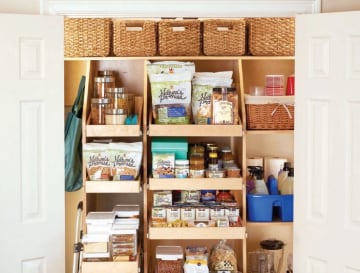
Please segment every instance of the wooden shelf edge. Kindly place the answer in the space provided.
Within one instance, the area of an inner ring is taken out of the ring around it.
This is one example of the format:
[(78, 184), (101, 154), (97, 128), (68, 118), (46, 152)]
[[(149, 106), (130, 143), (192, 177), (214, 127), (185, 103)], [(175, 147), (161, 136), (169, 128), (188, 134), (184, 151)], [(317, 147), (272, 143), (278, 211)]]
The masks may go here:
[(241, 137), (243, 134), (243, 129), (242, 125), (207, 125), (193, 124), (175, 125), (171, 125), (149, 124), (149, 136), (177, 136), (200, 137), (209, 137), (213, 136), (218, 137)]
[(159, 228), (149, 227), (149, 239), (165, 239), (163, 240), (172, 239), (185, 239), (183, 240), (190, 239), (245, 239), (245, 227), (214, 227), (198, 228), (194, 227), (172, 228)]
[(141, 191), (140, 180), (124, 180), (122, 181), (86, 181), (85, 190), (86, 193), (138, 193)]
[(174, 189), (179, 190), (183, 190), (206, 189), (222, 189), (243, 190), (243, 182), (242, 178), (192, 178), (180, 179), (182, 178), (172, 178), (168, 179), (164, 178), (158, 179), (153, 178), (149, 178), (149, 190), (170, 190)]
[(82, 262), (82, 268), (81, 272), (84, 273), (96, 273), (100, 272), (115, 273), (119, 272), (126, 273), (137, 273), (139, 268), (139, 257), (138, 259), (139, 253), (135, 261), (121, 261), (115, 262), (111, 261), (107, 262)]

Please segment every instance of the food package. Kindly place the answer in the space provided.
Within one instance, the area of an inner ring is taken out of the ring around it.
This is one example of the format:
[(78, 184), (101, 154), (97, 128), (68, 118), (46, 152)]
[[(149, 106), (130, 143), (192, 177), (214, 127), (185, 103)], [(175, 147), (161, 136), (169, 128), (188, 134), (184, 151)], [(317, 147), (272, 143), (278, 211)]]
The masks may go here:
[(196, 72), (193, 80), (192, 81), (192, 94), (191, 98), (192, 116), (193, 122), (196, 124), (211, 124), (212, 113), (211, 108), (212, 110), (211, 100), (213, 88), (221, 86), (224, 87), (231, 87), (232, 81), (232, 71), (223, 71), (219, 72)]
[(125, 143), (123, 142), (113, 142), (108, 144), (110, 152), (110, 158), (112, 165), (111, 173), (114, 180), (135, 180), (139, 175), (142, 158), (143, 145), (142, 142)]
[(108, 148), (107, 144), (99, 143), (84, 143), (83, 146), (83, 152), (88, 176), (90, 180), (111, 180), (111, 169), (110, 152)]
[(210, 255), (210, 259), (211, 269), (217, 271), (237, 271), (237, 262), (235, 252), (230, 246), (226, 244), (226, 240), (221, 240), (212, 250)]
[(191, 81), (195, 72), (195, 65), (191, 62), (159, 62), (155, 63), (151, 63), (147, 65), (147, 70), (149, 77), (151, 87), (152, 105), (152, 110), (153, 118), (156, 124), (189, 124), (191, 115)]
[(238, 95), (235, 88), (230, 88), (222, 87), (220, 88), (213, 88), (212, 97), (212, 124), (239, 124), (239, 102)]

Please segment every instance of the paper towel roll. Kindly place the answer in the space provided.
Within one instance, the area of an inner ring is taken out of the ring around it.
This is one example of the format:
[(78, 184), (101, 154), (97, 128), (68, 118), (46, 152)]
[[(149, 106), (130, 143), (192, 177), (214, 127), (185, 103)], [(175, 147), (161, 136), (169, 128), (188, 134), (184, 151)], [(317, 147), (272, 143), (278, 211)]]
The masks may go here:
[(285, 162), (289, 161), (285, 158), (273, 157), (265, 157), (264, 160), (264, 180), (267, 181), (268, 176), (272, 174), (277, 180), (279, 171), (283, 168), (284, 162)]
[(263, 158), (261, 157), (249, 157), (251, 158), (247, 158), (247, 166), (263, 166)]

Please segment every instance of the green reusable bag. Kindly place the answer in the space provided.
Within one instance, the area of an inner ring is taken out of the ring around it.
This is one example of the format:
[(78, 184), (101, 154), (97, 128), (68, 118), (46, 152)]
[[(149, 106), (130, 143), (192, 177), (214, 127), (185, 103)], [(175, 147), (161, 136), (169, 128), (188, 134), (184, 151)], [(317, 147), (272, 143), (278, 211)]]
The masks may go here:
[(82, 114), (84, 98), (85, 82), (85, 76), (82, 76), (78, 89), (77, 95), (71, 110), (67, 115), (65, 125), (65, 191), (70, 192), (80, 190), (83, 184), (82, 173)]

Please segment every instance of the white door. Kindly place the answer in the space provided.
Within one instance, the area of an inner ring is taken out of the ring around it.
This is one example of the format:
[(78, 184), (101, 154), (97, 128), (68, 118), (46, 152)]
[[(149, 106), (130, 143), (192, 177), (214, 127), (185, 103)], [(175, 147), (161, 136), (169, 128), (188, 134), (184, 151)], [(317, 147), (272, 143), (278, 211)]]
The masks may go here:
[(360, 273), (360, 106), (360, 12), (349, 12), (347, 13), (327, 13), (315, 15), (301, 15), (296, 18), (296, 84), (295, 153), (295, 201), (294, 224), (294, 273)]
[(0, 186), (0, 273), (65, 273), (65, 260), (64, 173), (64, 140), (63, 45), (63, 17), (31, 15), (0, 14), (0, 31), (1, 35), (0, 50), (0, 114), (1, 118), (0, 148), (1, 168)]

